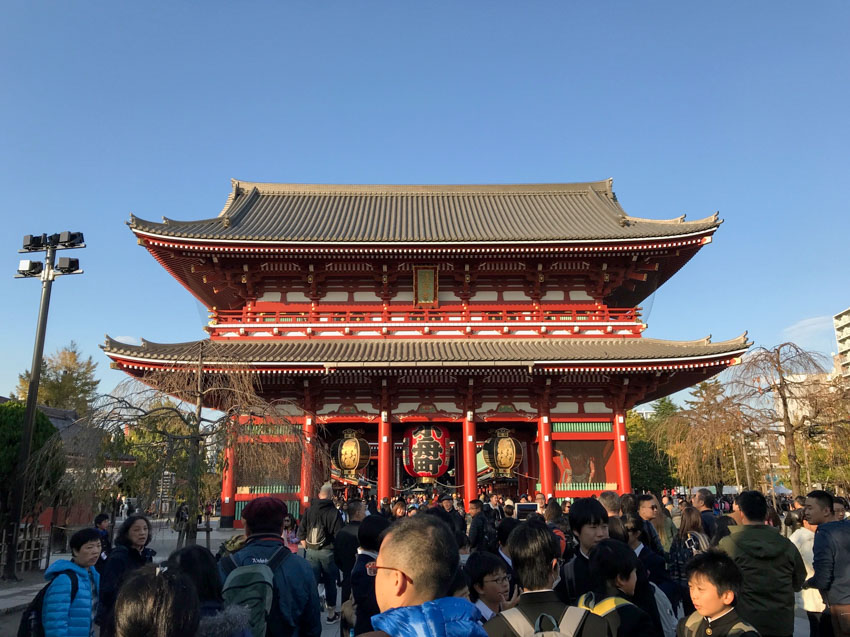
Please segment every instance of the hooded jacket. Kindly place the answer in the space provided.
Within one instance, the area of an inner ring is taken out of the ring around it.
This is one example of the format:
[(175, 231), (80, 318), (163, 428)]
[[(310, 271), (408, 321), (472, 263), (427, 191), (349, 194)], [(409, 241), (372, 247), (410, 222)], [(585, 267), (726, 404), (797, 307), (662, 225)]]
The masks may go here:
[(426, 602), (418, 606), (402, 607), (391, 609), (372, 618), (372, 624), (376, 630), (380, 630), (394, 637), (488, 637), (481, 624), (482, 617), (477, 608), (465, 598), (447, 597)]
[(794, 618), (795, 592), (800, 590), (805, 580), (806, 571), (802, 558), (796, 547), (775, 528), (762, 524), (730, 527), (730, 535), (721, 540), (718, 547), (732, 557), (742, 573), (743, 585), (736, 609), (743, 620), (753, 625), (763, 635), (792, 635), (794, 631)]
[[(84, 568), (69, 560), (61, 559), (51, 564), (45, 573), (45, 579), (51, 582), (43, 600), (42, 613), (42, 622), (45, 632), (45, 637), (89, 637), (92, 623), (92, 603), (97, 600), (100, 576), (93, 567)], [(66, 574), (58, 575), (62, 571), (73, 571), (76, 575), (78, 583), (78, 591), (73, 601), (71, 601), (71, 583), (70, 576)]]
[[(289, 555), (272, 574), (279, 609), (270, 618), (268, 634), (273, 637), (320, 637), (322, 630), (319, 601), (317, 587), (312, 568), (305, 559), (297, 555)], [(240, 566), (267, 562), (281, 546), (286, 548), (284, 541), (279, 534), (259, 534), (250, 536), (244, 547), (232, 555), (233, 560)], [(220, 561), (219, 575), (223, 583), (226, 579), (226, 574)]]
[(299, 540), (306, 540), (311, 529), (317, 526), (324, 526), (326, 539), (322, 549), (333, 549), (333, 543), (336, 535), (342, 528), (343, 524), (339, 513), (332, 500), (315, 498), (311, 500), (311, 505), (304, 515), (300, 523), (297, 536)]

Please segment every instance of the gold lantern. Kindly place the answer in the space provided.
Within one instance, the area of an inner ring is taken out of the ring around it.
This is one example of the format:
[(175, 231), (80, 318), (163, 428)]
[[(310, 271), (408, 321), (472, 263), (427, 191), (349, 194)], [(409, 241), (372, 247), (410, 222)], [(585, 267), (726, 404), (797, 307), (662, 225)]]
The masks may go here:
[(511, 478), (515, 469), (522, 461), (522, 448), (520, 443), (509, 435), (511, 431), (505, 427), (495, 430), (495, 434), (485, 441), (482, 451), (485, 464), (492, 469), (494, 478)]
[(370, 455), (369, 445), (366, 440), (357, 437), (357, 431), (353, 429), (347, 429), (342, 432), (343, 438), (335, 440), (331, 446), (331, 457), (334, 465), (344, 477), (354, 478), (359, 470), (363, 469), (369, 463)]

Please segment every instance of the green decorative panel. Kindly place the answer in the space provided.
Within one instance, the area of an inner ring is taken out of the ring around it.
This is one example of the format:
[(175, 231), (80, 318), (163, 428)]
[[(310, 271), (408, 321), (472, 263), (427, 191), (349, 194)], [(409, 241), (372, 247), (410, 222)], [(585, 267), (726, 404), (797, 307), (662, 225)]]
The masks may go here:
[(609, 421), (605, 422), (552, 422), (552, 433), (605, 433), (612, 432), (612, 422)]
[[(298, 499), (294, 500), (286, 500), (284, 501), (287, 506), (287, 509), (290, 516), (297, 520), (300, 514), (300, 510)], [(250, 501), (235, 501), (235, 520), (240, 520), (242, 517), (242, 511), (249, 502)]]
[[(556, 491), (602, 491), (609, 490), (616, 491), (618, 486), (617, 483), (596, 482), (586, 483), (579, 483), (574, 482), (570, 483), (558, 483), (553, 486)], [(539, 482), (536, 486), (538, 491), (542, 491), (542, 487)]]
[(253, 494), (279, 494), (283, 493), (290, 494), (296, 494), (300, 492), (300, 485), (282, 484), (267, 484), (265, 485), (252, 485), (248, 486), (248, 493)]
[(299, 434), (301, 430), (300, 426), (294, 425), (268, 425), (263, 424), (259, 425), (245, 425), (240, 432), (245, 435), (295, 435)]

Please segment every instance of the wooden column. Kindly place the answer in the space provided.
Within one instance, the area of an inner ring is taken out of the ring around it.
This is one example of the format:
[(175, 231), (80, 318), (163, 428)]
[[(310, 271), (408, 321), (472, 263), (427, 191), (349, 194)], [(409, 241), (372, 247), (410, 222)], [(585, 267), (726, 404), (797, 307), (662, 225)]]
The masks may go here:
[(303, 418), (303, 423), (302, 427), (304, 439), (304, 444), (302, 450), (301, 475), (301, 486), (300, 511), (302, 515), (309, 505), (310, 498), (314, 496), (313, 477), (313, 466), (314, 458), (313, 441), (316, 431), (312, 416), (308, 415)]
[(235, 450), (232, 445), (228, 445), (225, 449), (225, 465), (222, 477), (221, 512), (220, 523), (220, 528), (232, 528), (235, 520), (235, 497), (236, 493), (235, 478)]
[(614, 410), (614, 418), (613, 429), (615, 436), (615, 450), (617, 458), (618, 474), (618, 492), (621, 494), (631, 492), (630, 468), (629, 463), (627, 437), (625, 423), (625, 414), (624, 410)]
[(466, 412), (462, 428), (463, 476), (463, 489), (465, 510), (468, 510), (469, 502), (477, 497), (477, 486), (476, 439), (477, 439), (476, 428), (473, 412), (470, 410)]
[(392, 497), (393, 440), (390, 421), (390, 414), (388, 409), (383, 409), (381, 413), (378, 428), (378, 475), (377, 496), (380, 504), (383, 499)]
[(551, 435), (551, 426), (548, 415), (540, 415), (538, 418), (538, 446), (541, 489), (547, 499), (554, 496), (554, 468)]

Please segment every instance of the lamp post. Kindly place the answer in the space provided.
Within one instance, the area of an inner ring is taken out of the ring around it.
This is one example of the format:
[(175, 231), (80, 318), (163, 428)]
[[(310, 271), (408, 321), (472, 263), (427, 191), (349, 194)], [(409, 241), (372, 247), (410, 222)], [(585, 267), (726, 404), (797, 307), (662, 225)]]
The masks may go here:
[(82, 232), (63, 232), (56, 234), (28, 235), (24, 236), (21, 253), (46, 252), (44, 262), (21, 259), (15, 278), (29, 278), (40, 277), (42, 284), (41, 299), (26, 404), (25, 419), (18, 456), (15, 483), (12, 494), (11, 517), (7, 546), (7, 557), (3, 579), (18, 580), (15, 572), (19, 529), (24, 515), (24, 498), (26, 487), (26, 471), (30, 456), (33, 436), (44, 344), (52, 283), (57, 276), (76, 274), (81, 274), (78, 259), (62, 257), (56, 260), (56, 250), (86, 248)]

